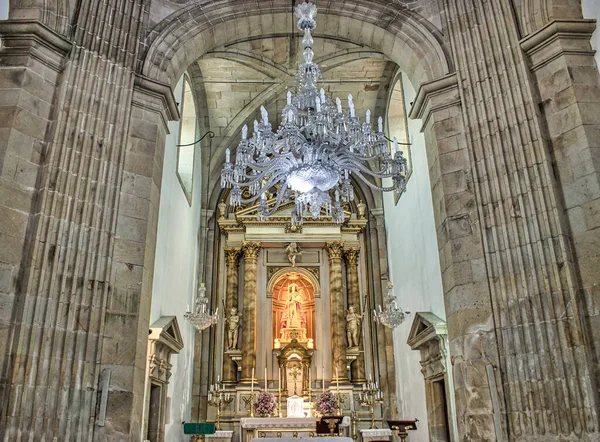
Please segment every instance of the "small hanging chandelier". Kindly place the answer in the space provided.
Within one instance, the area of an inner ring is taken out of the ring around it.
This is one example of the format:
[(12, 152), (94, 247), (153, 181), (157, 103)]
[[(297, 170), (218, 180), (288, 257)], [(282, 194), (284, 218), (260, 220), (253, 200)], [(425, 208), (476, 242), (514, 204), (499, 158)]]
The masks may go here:
[[(405, 191), (407, 163), (394, 137), (395, 152), (392, 157), (388, 142), (383, 132), (383, 121), (379, 116), (377, 131), (371, 128), (371, 113), (369, 109), (362, 124), (356, 115), (352, 95), (348, 95), (348, 109), (344, 111), (339, 97), (333, 101), (325, 95), (324, 89), (316, 89), (321, 70), (314, 61), (312, 32), (316, 27), (316, 5), (306, 1), (295, 9), (299, 29), (304, 32), (303, 45), (303, 61), (298, 68), (296, 93), (287, 92), (287, 104), (282, 111), (282, 123), (274, 134), (265, 107), (261, 106), (261, 122), (254, 121), (253, 137), (249, 138), (247, 125), (242, 128), (242, 139), (235, 154), (235, 162), (231, 163), (230, 150), (226, 149), (226, 160), (221, 175), (222, 188), (231, 188), (230, 201), (232, 207), (253, 204), (260, 199), (258, 210), (258, 220), (265, 220), (277, 210), (281, 204), (295, 197), (295, 206), (292, 212), (292, 225), (302, 225), (305, 210), (309, 211), (313, 219), (320, 219), (322, 211), (337, 223), (345, 221), (342, 204), (354, 200), (354, 193), (349, 176), (354, 176), (373, 189), (385, 191)], [(392, 178), (392, 186), (384, 187), (375, 183), (386, 178)], [(276, 194), (275, 202), (267, 201), (267, 193)], [(243, 189), (249, 191), (249, 198), (244, 198)]]
[(385, 305), (383, 311), (381, 305), (379, 307), (379, 311), (373, 311), (375, 321), (380, 323), (385, 326), (393, 329), (403, 323), (407, 317), (411, 314), (408, 310), (404, 311), (397, 306), (392, 282), (388, 280), (387, 287), (387, 292), (385, 296)]
[(195, 302), (195, 312), (190, 312), (189, 305), (187, 310), (184, 314), (184, 318), (192, 323), (192, 324), (198, 331), (202, 331), (212, 325), (217, 324), (218, 320), (218, 308), (216, 309), (214, 314), (211, 315), (208, 307), (209, 302), (206, 296), (206, 288), (204, 283), (201, 282)]
[[(204, 233), (202, 269), (200, 273), (201, 277), (197, 295), (195, 302), (194, 312), (190, 311), (189, 306), (184, 314), (184, 318), (192, 323), (193, 326), (200, 332), (205, 329), (218, 323), (218, 307), (213, 314), (210, 314), (209, 304), (209, 300), (206, 295), (206, 287), (204, 282), (206, 279), (208, 234), (208, 213), (205, 209), (203, 215), (200, 219), (200, 231)], [(187, 146), (199, 144), (205, 137), (209, 136), (208, 163), (208, 169), (210, 170), (212, 155), (212, 138), (214, 138), (214, 132), (208, 130), (201, 138)], [(204, 201), (208, 201), (208, 183), (205, 188), (206, 189)]]

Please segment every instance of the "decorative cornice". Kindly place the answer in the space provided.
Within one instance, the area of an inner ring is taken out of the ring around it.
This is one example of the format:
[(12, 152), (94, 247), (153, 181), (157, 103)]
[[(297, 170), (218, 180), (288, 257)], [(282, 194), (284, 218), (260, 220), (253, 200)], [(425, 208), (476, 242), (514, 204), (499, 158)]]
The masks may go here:
[(176, 101), (171, 88), (169, 85), (150, 79), (139, 74), (136, 74), (134, 85), (134, 88), (145, 94), (152, 96), (162, 102), (167, 121), (179, 120), (180, 116)]
[(60, 73), (64, 64), (64, 59), (70, 51), (73, 45), (73, 43), (41, 22), (36, 20), (0, 20), (0, 45), (5, 55), (13, 55), (26, 54), (32, 56), (45, 65)]
[(573, 36), (580, 38), (586, 36), (590, 39), (596, 27), (596, 20), (590, 19), (557, 19), (550, 22), (545, 26), (524, 38), (520, 42), (521, 48), (526, 52), (528, 52), (536, 47), (557, 35)]
[[(429, 116), (424, 114), (433, 96), (439, 95), (452, 89), (458, 88), (458, 78), (456, 73), (452, 73), (438, 79), (423, 83), (420, 86), (409, 114), (410, 119), (425, 119)], [(457, 100), (453, 100), (443, 105), (433, 106), (427, 114), (431, 114), (431, 111), (442, 109), (446, 107), (460, 103), (460, 99)]]
[(590, 44), (590, 40), (596, 27), (596, 21), (584, 19), (572, 19), (562, 20), (552, 21), (542, 28), (530, 35), (520, 41), (520, 45), (522, 49), (530, 58), (532, 64), (531, 69), (534, 71), (544, 66), (559, 57), (566, 55), (579, 55), (594, 56), (594, 52), (591, 48)]

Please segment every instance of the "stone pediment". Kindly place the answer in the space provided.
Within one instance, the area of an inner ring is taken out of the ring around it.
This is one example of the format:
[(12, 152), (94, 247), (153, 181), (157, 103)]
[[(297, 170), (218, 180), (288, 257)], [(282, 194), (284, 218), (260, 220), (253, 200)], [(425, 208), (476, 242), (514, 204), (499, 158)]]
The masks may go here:
[(162, 316), (150, 326), (150, 331), (149, 340), (152, 340), (160, 342), (170, 348), (174, 353), (178, 353), (184, 346), (182, 337), (176, 316)]
[(421, 346), (434, 338), (447, 335), (447, 329), (446, 322), (431, 312), (418, 312), (415, 315), (407, 341), (407, 344), (414, 350), (418, 350)]

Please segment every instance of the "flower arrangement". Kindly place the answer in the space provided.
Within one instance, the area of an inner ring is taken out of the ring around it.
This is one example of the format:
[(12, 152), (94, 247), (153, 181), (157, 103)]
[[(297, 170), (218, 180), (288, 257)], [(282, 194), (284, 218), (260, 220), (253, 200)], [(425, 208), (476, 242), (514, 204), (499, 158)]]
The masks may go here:
[(255, 410), (255, 414), (260, 417), (268, 417), (274, 414), (277, 408), (277, 401), (275, 395), (270, 393), (264, 392), (260, 392), (257, 396), (256, 402), (254, 404)]
[(333, 414), (337, 408), (337, 399), (335, 395), (330, 391), (328, 390), (321, 393), (318, 398), (316, 402), (315, 407), (317, 412), (324, 416)]

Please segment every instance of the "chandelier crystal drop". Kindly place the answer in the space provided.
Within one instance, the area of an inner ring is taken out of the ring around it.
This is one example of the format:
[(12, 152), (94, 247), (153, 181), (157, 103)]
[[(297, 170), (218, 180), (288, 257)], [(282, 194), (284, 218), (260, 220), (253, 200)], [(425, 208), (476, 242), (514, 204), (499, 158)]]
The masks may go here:
[[(295, 9), (299, 29), (304, 32), (303, 45), (303, 61), (298, 67), (296, 91), (287, 93), (287, 103), (282, 112), (282, 123), (274, 133), (266, 109), (261, 105), (261, 122), (255, 120), (252, 136), (248, 139), (248, 128), (244, 125), (241, 139), (232, 164), (230, 150), (226, 149), (226, 161), (221, 173), (221, 187), (230, 188), (230, 204), (234, 207), (258, 203), (258, 219), (264, 220), (277, 211), (281, 204), (294, 197), (295, 206), (292, 212), (292, 225), (300, 225), (307, 210), (314, 220), (320, 218), (323, 212), (337, 223), (344, 222), (343, 204), (355, 199), (350, 177), (355, 177), (373, 189), (385, 191), (405, 191), (407, 163), (394, 137), (395, 152), (392, 157), (388, 142), (383, 132), (383, 119), (379, 117), (376, 132), (371, 125), (371, 113), (368, 109), (363, 123), (356, 114), (351, 94), (349, 95), (345, 112), (339, 97), (332, 101), (317, 85), (320, 75), (319, 67), (314, 61), (312, 32), (316, 27), (316, 5), (306, 1)], [(376, 184), (387, 177), (393, 180), (388, 187)], [(268, 202), (267, 193), (277, 196)]]
[(199, 331), (203, 330), (218, 322), (218, 307), (211, 316), (208, 305), (209, 302), (206, 296), (206, 288), (203, 282), (200, 286), (198, 289), (198, 294), (196, 300), (195, 311), (193, 312), (189, 311), (189, 306), (184, 315), (185, 319), (191, 322), (194, 327)]
[(387, 288), (387, 292), (385, 296), (385, 305), (383, 310), (380, 304), (379, 311), (373, 311), (375, 321), (380, 323), (385, 326), (393, 329), (402, 324), (405, 320), (411, 314), (409, 310), (404, 311), (397, 306), (392, 282), (388, 280)]

